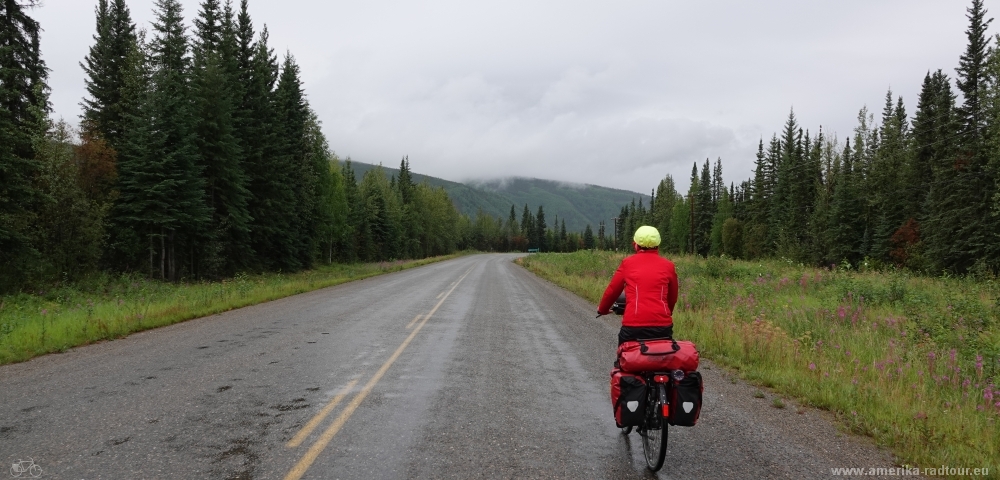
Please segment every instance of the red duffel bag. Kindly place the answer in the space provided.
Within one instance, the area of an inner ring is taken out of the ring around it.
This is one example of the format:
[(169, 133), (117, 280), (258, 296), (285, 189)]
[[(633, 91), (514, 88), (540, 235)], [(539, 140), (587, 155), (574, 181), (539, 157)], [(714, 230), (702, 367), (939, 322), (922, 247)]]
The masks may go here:
[(658, 339), (654, 340), (644, 340), (628, 341), (621, 344), (618, 349), (618, 360), (620, 369), (625, 372), (668, 371), (679, 370), (686, 372), (697, 371), (699, 363), (699, 354), (693, 342), (687, 341), (677, 341), (669, 339)]

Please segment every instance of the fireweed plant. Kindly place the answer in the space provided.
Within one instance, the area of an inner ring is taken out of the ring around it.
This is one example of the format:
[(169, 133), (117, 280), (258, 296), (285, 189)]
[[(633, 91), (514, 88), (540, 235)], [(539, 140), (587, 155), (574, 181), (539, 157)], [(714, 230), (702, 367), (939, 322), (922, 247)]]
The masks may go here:
[[(1000, 458), (1000, 283), (995, 279), (915, 277), (900, 271), (885, 272), (811, 268), (783, 260), (749, 262), (716, 257), (673, 256), (680, 280), (680, 294), (675, 313), (675, 336), (695, 341), (703, 355), (739, 373), (744, 379), (834, 413), (847, 430), (873, 437), (878, 444), (893, 449), (902, 464), (921, 467), (947, 465), (999, 468)], [(533, 255), (517, 260), (521, 265), (596, 304), (623, 255), (609, 252)]]

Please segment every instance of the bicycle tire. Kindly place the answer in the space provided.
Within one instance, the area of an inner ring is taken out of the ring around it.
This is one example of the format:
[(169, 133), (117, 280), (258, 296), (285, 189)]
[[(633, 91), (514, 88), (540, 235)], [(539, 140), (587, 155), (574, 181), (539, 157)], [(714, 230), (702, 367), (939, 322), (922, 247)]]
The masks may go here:
[(650, 388), (646, 408), (646, 418), (644, 424), (639, 432), (642, 437), (643, 448), (647, 466), (651, 471), (655, 472), (662, 468), (664, 462), (668, 438), (668, 424), (662, 414), (660, 399), (666, 397), (663, 385), (656, 385), (656, 388)]
[(632, 426), (629, 426), (625, 427), (621, 427), (621, 431), (623, 435), (629, 435), (631, 432), (633, 428)]

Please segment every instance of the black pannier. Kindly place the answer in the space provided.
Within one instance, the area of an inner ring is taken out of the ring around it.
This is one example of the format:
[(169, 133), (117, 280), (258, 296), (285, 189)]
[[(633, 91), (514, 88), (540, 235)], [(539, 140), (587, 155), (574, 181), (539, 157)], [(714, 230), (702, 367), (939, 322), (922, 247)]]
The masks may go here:
[(688, 372), (682, 380), (673, 382), (670, 394), (669, 424), (676, 426), (694, 426), (698, 420), (702, 406), (703, 386), (703, 380), (700, 372)]
[(617, 368), (611, 371), (611, 398), (614, 409), (615, 420), (618, 427), (637, 426), (642, 424), (646, 406), (647, 396), (647, 387), (642, 377), (632, 374), (623, 372)]

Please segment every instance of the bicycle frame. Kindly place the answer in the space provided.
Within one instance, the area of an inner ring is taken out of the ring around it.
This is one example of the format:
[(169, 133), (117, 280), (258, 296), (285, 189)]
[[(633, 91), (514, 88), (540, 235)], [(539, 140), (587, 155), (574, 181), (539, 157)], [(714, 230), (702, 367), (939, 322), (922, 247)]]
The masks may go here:
[(654, 472), (659, 470), (664, 463), (668, 434), (670, 408), (668, 390), (672, 387), (671, 374), (664, 372), (648, 372), (642, 375), (646, 381), (647, 392), (646, 412), (643, 423), (637, 430), (642, 437), (644, 454), (649, 469)]
[(643, 376), (650, 391), (646, 407), (647, 410), (658, 409), (660, 410), (655, 412), (655, 415), (647, 414), (647, 422), (653, 420), (654, 424), (649, 426), (652, 428), (659, 428), (664, 425), (670, 414), (669, 393), (669, 389), (672, 388), (671, 375), (665, 372), (647, 372)]

